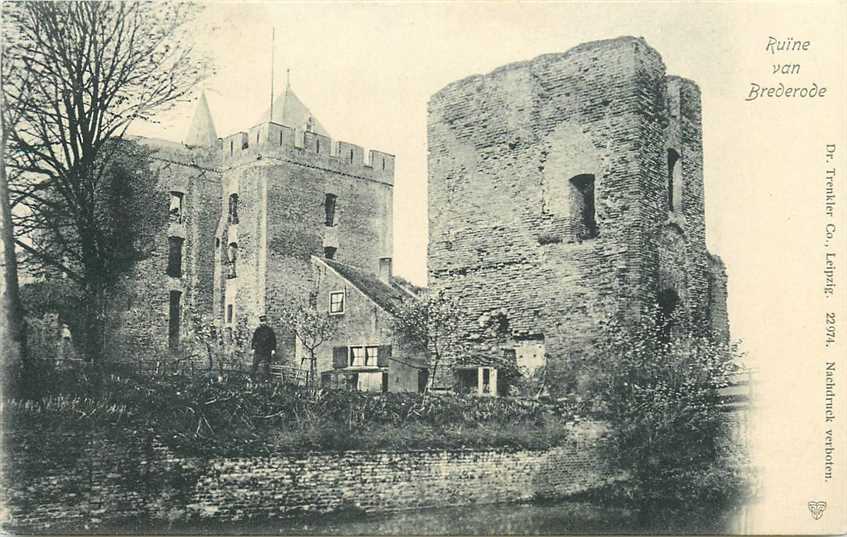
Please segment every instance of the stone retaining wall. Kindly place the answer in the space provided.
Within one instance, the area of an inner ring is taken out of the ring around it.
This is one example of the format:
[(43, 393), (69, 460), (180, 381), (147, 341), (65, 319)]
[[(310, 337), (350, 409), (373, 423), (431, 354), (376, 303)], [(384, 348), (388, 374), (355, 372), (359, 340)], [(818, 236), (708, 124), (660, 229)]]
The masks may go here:
[(566, 496), (596, 487), (608, 478), (597, 453), (597, 441), (582, 437), (569, 445), (542, 451), (520, 450), (458, 450), (317, 452), (284, 454), (268, 457), (200, 459), (179, 457), (154, 441), (93, 437), (80, 446), (79, 436), (58, 435), (47, 442), (33, 438), (16, 437), (5, 472), (5, 527), (35, 531), (95, 530), (99, 527), (130, 527), (134, 523), (153, 520), (187, 523), (197, 519), (225, 522), (282, 518), (304, 514), (351, 510), (372, 512), (485, 503), (503, 503)]

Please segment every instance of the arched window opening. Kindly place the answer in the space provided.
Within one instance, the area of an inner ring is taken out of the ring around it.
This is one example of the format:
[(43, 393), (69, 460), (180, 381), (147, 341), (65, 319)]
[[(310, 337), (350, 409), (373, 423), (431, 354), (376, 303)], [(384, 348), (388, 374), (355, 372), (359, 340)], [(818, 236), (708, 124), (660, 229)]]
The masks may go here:
[(237, 243), (231, 242), (228, 246), (227, 253), (227, 257), (229, 269), (228, 278), (231, 279), (237, 277), (236, 268), (236, 263), (237, 259), (238, 249)]
[(570, 179), (573, 203), (573, 214), (576, 219), (577, 238), (581, 240), (593, 238), (598, 235), (598, 228), (596, 220), (595, 201), (595, 178), (593, 174), (581, 174)]
[(234, 193), (229, 196), (229, 224), (239, 224), (238, 211), (238, 193)]
[(668, 149), (667, 154), (667, 190), (668, 210), (672, 212), (678, 210), (679, 198), (676, 191), (681, 188), (680, 166), (678, 164), (680, 157), (679, 153), (673, 149)]
[(330, 260), (334, 259), (335, 254), (337, 250), (337, 248), (332, 246), (326, 246), (324, 247), (325, 257)]
[(661, 343), (669, 344), (676, 322), (676, 315), (680, 300), (678, 294), (672, 289), (665, 289), (659, 293), (658, 300), (658, 317), (657, 322), (659, 330), (659, 336)]

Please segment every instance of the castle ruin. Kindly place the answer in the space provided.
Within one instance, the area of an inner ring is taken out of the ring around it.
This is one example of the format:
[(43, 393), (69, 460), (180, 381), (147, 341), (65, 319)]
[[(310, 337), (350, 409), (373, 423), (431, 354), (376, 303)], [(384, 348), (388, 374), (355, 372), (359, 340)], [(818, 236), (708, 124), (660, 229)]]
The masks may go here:
[(548, 377), (579, 383), (579, 360), (589, 359), (604, 317), (617, 313), (634, 320), (647, 305), (657, 304), (664, 313), (680, 312), (709, 326), (716, 337), (728, 339), (725, 269), (721, 260), (707, 251), (705, 239), (702, 130), (700, 90), (693, 81), (666, 74), (661, 56), (642, 39), (627, 37), (583, 44), (563, 53), (549, 54), (453, 82), (431, 97), (428, 110), (429, 220), (428, 270), (430, 287), (461, 298), (470, 315), (465, 328), (474, 342), (476, 361), (465, 365), (480, 368), (505, 357), (529, 368), (546, 365)]

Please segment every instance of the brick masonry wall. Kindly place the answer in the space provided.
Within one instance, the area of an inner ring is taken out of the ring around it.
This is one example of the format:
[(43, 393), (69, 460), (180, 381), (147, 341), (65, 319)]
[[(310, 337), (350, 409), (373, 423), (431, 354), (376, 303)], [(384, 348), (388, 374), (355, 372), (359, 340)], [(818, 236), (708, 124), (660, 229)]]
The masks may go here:
[[(641, 39), (628, 37), (588, 43), (560, 54), (550, 54), (454, 82), (435, 94), (429, 102), (429, 283), (432, 288), (460, 297), (470, 313), (464, 329), (476, 342), (476, 352), (496, 359), (524, 338), (543, 338), (551, 390), (571, 392), (581, 383), (579, 362), (590, 358), (603, 318), (615, 312), (634, 319), (643, 306), (654, 303), (663, 285), (673, 286), (685, 307), (701, 318), (710, 310), (709, 263), (704, 236), (702, 142), (699, 89), (692, 81), (666, 76), (661, 56)], [(580, 209), (581, 198), (569, 180), (584, 173), (594, 175), (597, 237), (585, 239)], [(672, 147), (682, 155), (682, 209), (671, 215), (667, 201), (667, 150)], [(489, 319), (499, 319), (497, 331), (485, 326)], [(712, 299), (720, 300), (720, 293), (711, 293)]]
[[(168, 339), (170, 291), (181, 291), (181, 328), (182, 342), (187, 355), (191, 355), (190, 342), (187, 337), (191, 330), (192, 314), (210, 312), (212, 305), (212, 278), (214, 249), (214, 227), (219, 217), (219, 200), (221, 196), (220, 175), (212, 166), (209, 153), (202, 150), (190, 150), (179, 145), (153, 140), (142, 141), (153, 150), (154, 167), (159, 175), (159, 196), (148, 220), (149, 235), (143, 239), (149, 248), (147, 254), (124, 279), (119, 292), (113, 294), (111, 315), (107, 322), (107, 341), (113, 355), (129, 362), (172, 357)], [(182, 265), (182, 276), (178, 278), (166, 274), (170, 236), (183, 238)], [(169, 222), (170, 191), (183, 192), (182, 224)]]
[(53, 434), (46, 440), (42, 431), (13, 434), (16, 457), (6, 469), (6, 525), (34, 531), (90, 528), (95, 530), (98, 524), (149, 517), (183, 522), (198, 518), (225, 521), (279, 518), (305, 513), (323, 513), (346, 509), (356, 509), (373, 512), (482, 503), (502, 503), (570, 495), (599, 486), (610, 478), (599, 458), (597, 433), (579, 432), (571, 444), (545, 451), (461, 450), (435, 451), (314, 453), (285, 454), (271, 457), (229, 458), (204, 461), (176, 457), (160, 444), (138, 437), (117, 439), (94, 435), (82, 444), (78, 433)]

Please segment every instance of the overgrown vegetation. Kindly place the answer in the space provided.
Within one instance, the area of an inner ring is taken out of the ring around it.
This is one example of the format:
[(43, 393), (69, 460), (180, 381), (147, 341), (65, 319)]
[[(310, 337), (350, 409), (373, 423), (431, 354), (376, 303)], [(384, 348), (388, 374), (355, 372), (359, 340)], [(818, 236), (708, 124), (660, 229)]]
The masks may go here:
[[(34, 401), (9, 404), (7, 430), (16, 431), (22, 428), (88, 430), (156, 431), (162, 442), (182, 454), (208, 456), (246, 456), (305, 450), (421, 449), (434, 448), (544, 448), (559, 444), (568, 437), (568, 422), (576, 417), (573, 407), (503, 399), (394, 393), (376, 394), (320, 390), (315, 394), (308, 388), (297, 388), (273, 382), (255, 382), (242, 374), (226, 377), (201, 377), (173, 374), (142, 378), (129, 374), (113, 374), (95, 384), (85, 371), (59, 371), (43, 376), (45, 395)], [(99, 396), (90, 387), (99, 384)]]
[(738, 417), (721, 409), (721, 390), (729, 385), (732, 377), (739, 369), (740, 355), (736, 346), (722, 343), (679, 315), (666, 318), (658, 310), (645, 312), (639, 325), (635, 327), (613, 318), (607, 322), (600, 348), (598, 363), (615, 366), (599, 368), (596, 373), (595, 396), (602, 403), (598, 414), (610, 425), (606, 453), (612, 463), (627, 474), (628, 479), (607, 491), (614, 496), (613, 500), (629, 502), (637, 506), (647, 522), (658, 513), (667, 513), (669, 508), (690, 510), (693, 506), (705, 507), (716, 514), (738, 506), (749, 492), (749, 473), (743, 446), (733, 432), (733, 420)]

